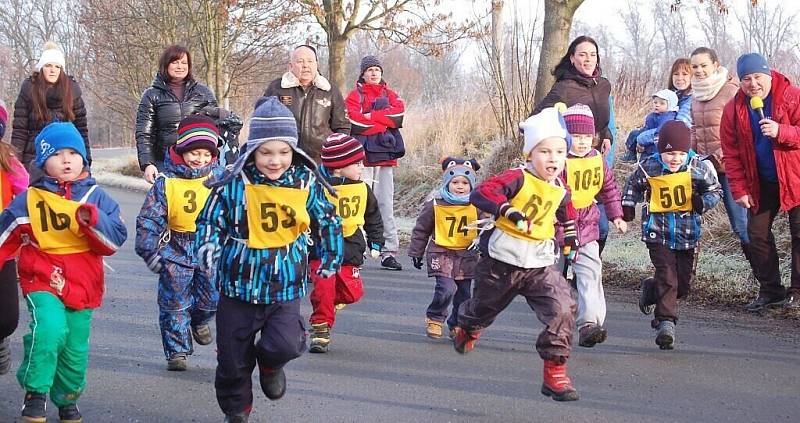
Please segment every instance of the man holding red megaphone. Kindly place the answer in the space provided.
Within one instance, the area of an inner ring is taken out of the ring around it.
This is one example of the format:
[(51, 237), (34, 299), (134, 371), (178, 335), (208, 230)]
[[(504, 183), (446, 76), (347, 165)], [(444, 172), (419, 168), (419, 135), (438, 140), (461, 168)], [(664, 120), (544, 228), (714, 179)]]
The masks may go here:
[[(737, 59), (737, 69), (741, 88), (724, 108), (720, 130), (723, 158), (733, 196), (739, 204), (748, 209), (748, 235), (750, 239), (750, 263), (760, 287), (757, 298), (744, 307), (749, 311), (759, 311), (765, 308), (783, 307), (789, 309), (800, 309), (800, 123), (800, 88), (793, 86), (785, 76), (769, 67), (765, 58), (757, 53), (747, 53)], [(787, 211), (792, 242), (791, 261), (791, 284), (787, 291), (781, 284), (777, 251), (772, 231), (772, 224), (779, 210)]]

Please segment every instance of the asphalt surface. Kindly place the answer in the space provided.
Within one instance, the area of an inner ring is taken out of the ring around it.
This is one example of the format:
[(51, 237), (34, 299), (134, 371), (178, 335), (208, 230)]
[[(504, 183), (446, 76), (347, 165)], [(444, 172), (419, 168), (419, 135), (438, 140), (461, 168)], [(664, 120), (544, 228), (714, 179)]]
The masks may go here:
[[(404, 272), (381, 271), (377, 262), (369, 261), (364, 268), (365, 299), (340, 311), (329, 354), (306, 354), (287, 365), (288, 393), (282, 400), (270, 403), (256, 387), (253, 422), (514, 422), (547, 421), (594, 422), (797, 421), (800, 411), (800, 336), (797, 323), (716, 311), (685, 310), (678, 326), (676, 350), (663, 352), (656, 347), (648, 318), (640, 314), (635, 305), (636, 292), (611, 294), (608, 304), (608, 341), (590, 350), (576, 346), (568, 369), (582, 400), (571, 403), (558, 403), (539, 394), (542, 362), (534, 350), (535, 339), (542, 326), (521, 298), (514, 302), (483, 335), (474, 351), (465, 356), (458, 355), (447, 340), (430, 340), (424, 334), (425, 309), (433, 294), (433, 281), (403, 258)], [(220, 422), (223, 418), (215, 400), (214, 387), (215, 352), (213, 346), (198, 346), (185, 373), (166, 372), (157, 323), (156, 278), (133, 252), (133, 226), (144, 195), (109, 189), (122, 206), (130, 237), (120, 252), (107, 261), (116, 271), (107, 273), (107, 291), (104, 304), (94, 315), (87, 389), (79, 403), (86, 422)], [(20, 327), (12, 337), (13, 372), (0, 377), (0, 422), (16, 421), (24, 394), (13, 376), (21, 357), (21, 338), (27, 331), (28, 314), (23, 304)], [(51, 421), (57, 421), (57, 411), (51, 403), (48, 408)], [(310, 314), (309, 300), (304, 300), (303, 314)]]

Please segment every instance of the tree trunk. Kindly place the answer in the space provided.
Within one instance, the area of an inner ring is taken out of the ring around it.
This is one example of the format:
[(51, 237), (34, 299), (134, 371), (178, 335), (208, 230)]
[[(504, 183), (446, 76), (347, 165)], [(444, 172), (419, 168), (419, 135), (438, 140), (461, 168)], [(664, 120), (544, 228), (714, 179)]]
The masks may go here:
[(502, 13), (503, 11), (503, 0), (492, 0), (492, 9), (491, 13), (492, 19), (492, 24), (491, 31), (492, 36), (493, 60), (497, 67), (497, 79), (502, 81), (504, 77), (502, 77), (504, 62), (504, 26)]
[(346, 85), (346, 69), (345, 52), (349, 39), (345, 36), (338, 34), (328, 34), (329, 54), (329, 79), (333, 85), (337, 87), (340, 90), (345, 90)]
[(584, 0), (545, 0), (545, 14), (542, 45), (536, 80), (534, 103), (538, 104), (548, 93), (555, 81), (554, 77), (551, 72), (565, 53), (569, 44), (569, 38), (572, 22), (575, 12)]

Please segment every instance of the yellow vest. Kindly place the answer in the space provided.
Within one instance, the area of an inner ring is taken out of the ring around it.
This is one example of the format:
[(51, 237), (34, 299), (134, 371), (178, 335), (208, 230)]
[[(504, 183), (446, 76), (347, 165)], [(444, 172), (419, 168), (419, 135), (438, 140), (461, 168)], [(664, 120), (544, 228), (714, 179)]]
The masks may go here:
[(521, 211), (531, 223), (531, 234), (519, 230), (514, 223), (504, 216), (500, 216), (496, 221), (496, 227), (517, 238), (532, 241), (541, 241), (555, 238), (555, 221), (556, 212), (566, 192), (564, 188), (552, 185), (534, 176), (527, 171), (523, 171), (524, 181), (522, 189), (508, 202), (514, 207)]
[(284, 247), (295, 241), (309, 226), (310, 218), (306, 208), (309, 191), (293, 188), (264, 185), (254, 185), (245, 181), (245, 195), (248, 223), (248, 238), (246, 243), (249, 248), (260, 249)]
[(691, 172), (688, 170), (671, 174), (647, 178), (650, 189), (649, 211), (652, 213), (692, 211), (692, 205), (691, 201), (692, 193), (692, 189)]
[(167, 215), (168, 225), (171, 230), (178, 232), (196, 232), (196, 226), (195, 221), (210, 194), (210, 189), (205, 187), (203, 183), (208, 177), (202, 177), (193, 179), (171, 178), (166, 178), (165, 183), (165, 194), (167, 201)]
[(591, 206), (595, 198), (602, 188), (604, 181), (603, 156), (598, 154), (592, 157), (580, 158), (571, 158), (567, 160), (567, 184), (571, 190), (571, 198), (573, 205), (576, 209), (582, 209)]
[(467, 229), (466, 226), (477, 219), (478, 215), (477, 208), (470, 204), (462, 205), (440, 205), (435, 202), (433, 206), (435, 227), (434, 238), (434, 243), (439, 246), (452, 249), (466, 249), (478, 235), (476, 229)]
[(76, 212), (82, 203), (66, 199), (54, 193), (41, 189), (32, 187), (27, 190), (27, 208), (32, 230), (40, 249), (47, 253), (60, 255), (85, 252), (90, 250), (87, 239), (80, 230), (76, 217)]
[(365, 216), (367, 197), (367, 185), (363, 182), (358, 183), (338, 185), (335, 188), (339, 199), (333, 197), (326, 189), (325, 194), (329, 201), (335, 206), (337, 215), (341, 216), (343, 235), (345, 238), (354, 234), (359, 228), (365, 224)]

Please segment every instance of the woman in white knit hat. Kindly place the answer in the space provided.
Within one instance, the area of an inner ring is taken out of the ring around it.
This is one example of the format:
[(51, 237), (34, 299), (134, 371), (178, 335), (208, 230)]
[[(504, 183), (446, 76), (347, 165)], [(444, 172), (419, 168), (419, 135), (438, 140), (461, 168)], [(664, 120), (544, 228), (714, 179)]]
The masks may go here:
[(84, 141), (87, 154), (87, 161), (91, 164), (91, 159), (86, 110), (78, 83), (65, 72), (65, 57), (58, 45), (52, 42), (47, 42), (31, 76), (23, 81), (14, 108), (11, 143), (16, 149), (21, 162), (29, 168), (36, 155), (34, 139), (47, 124), (54, 121), (71, 122), (75, 124)]

